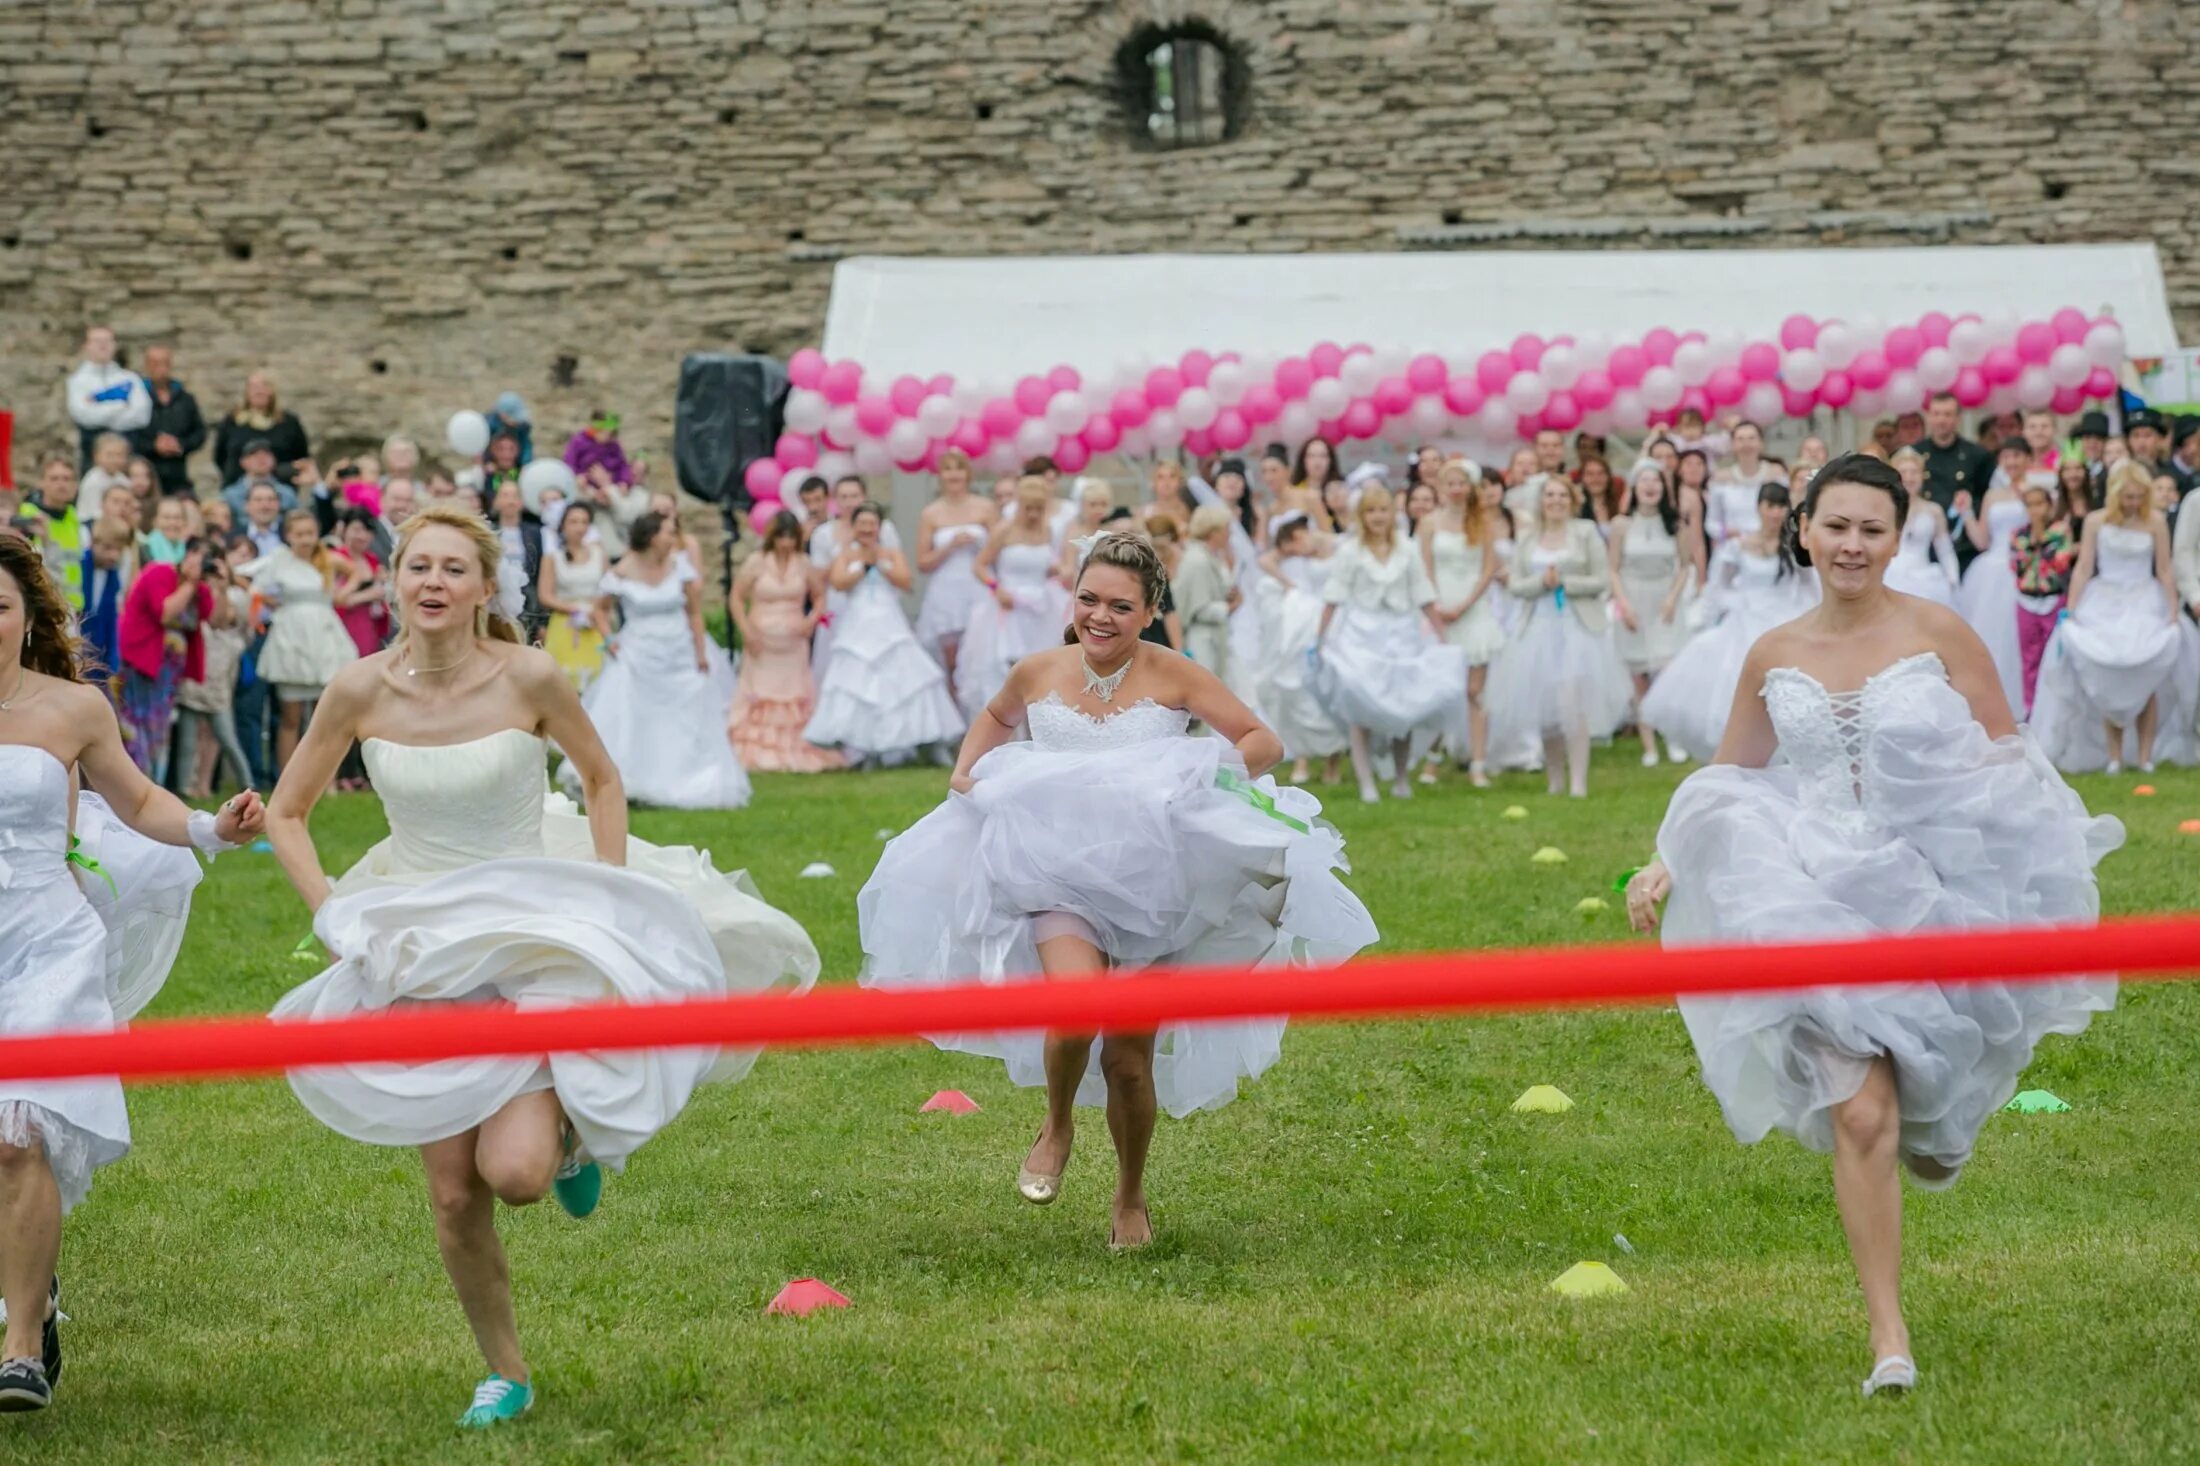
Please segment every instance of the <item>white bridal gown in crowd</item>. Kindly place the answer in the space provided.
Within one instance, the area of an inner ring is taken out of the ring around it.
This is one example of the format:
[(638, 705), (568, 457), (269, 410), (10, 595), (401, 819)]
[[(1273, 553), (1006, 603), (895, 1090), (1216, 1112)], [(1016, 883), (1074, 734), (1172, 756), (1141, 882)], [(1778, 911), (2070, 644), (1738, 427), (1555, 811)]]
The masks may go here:
[(1721, 741), (1747, 654), (1759, 636), (1814, 607), (1820, 597), (1815, 572), (1790, 568), (1783, 575), (1781, 556), (1752, 554), (1736, 539), (1719, 547), (1706, 574), (1709, 585), (1702, 602), (1707, 624), (1682, 646), (1642, 699), (1641, 716), (1673, 744), (1699, 758), (1711, 758)]
[[(2135, 723), (2150, 699), (2158, 699), (2156, 762), (2195, 763), (2195, 700), (2200, 697), (2200, 634), (2186, 617), (2171, 610), (2166, 592), (2156, 574), (2154, 539), (2149, 530), (2102, 523), (2096, 532), (2095, 573), (2045, 648), (2031, 719), (2032, 734), (2058, 769), (2073, 772), (2101, 771), (2110, 761), (2137, 762)], [(2104, 721), (2126, 729), (2124, 749), (2108, 749)]]
[[(525, 1011), (607, 1001), (661, 1002), (810, 986), (820, 966), (815, 948), (796, 921), (762, 901), (744, 873), (719, 873), (705, 851), (628, 840), (625, 868), (598, 864), (586, 819), (567, 800), (547, 793), (545, 740), (523, 729), (449, 745), (414, 746), (367, 738), (361, 749), (391, 832), (335, 883), (313, 926), (334, 964), (284, 997), (272, 1012), (278, 1019), (325, 1019), (436, 1003), (506, 1005)], [(754, 1050), (662, 1049), (329, 1066), (293, 1071), (289, 1080), (308, 1110), (337, 1133), (371, 1144), (414, 1146), (465, 1132), (523, 1093), (553, 1089), (589, 1154), (613, 1169), (678, 1114), (700, 1082), (742, 1077), (756, 1057)]]
[(1903, 525), (1897, 552), (1885, 573), (1886, 587), (1954, 609), (1957, 584), (1957, 561), (1951, 540), (1940, 520), (1914, 509)]
[[(1664, 944), (1772, 942), (2095, 920), (2099, 906), (2093, 867), (2123, 839), (2117, 820), (2092, 817), (2038, 750), (2020, 735), (1991, 740), (1930, 652), (1893, 662), (1855, 691), (1831, 691), (1794, 667), (1770, 671), (1762, 692), (1785, 762), (1773, 767), (1706, 766), (1676, 792), (1657, 842), (1673, 881)], [(1857, 1093), (1874, 1056), (1887, 1054), (1896, 1069), (1902, 1153), (1957, 1168), (1969, 1158), (1980, 1126), (2009, 1100), (2042, 1035), (2079, 1032), (2115, 999), (2113, 977), (2073, 976), (2055, 979), (1840, 987), (1679, 999), (1704, 1075), (1737, 1138), (1750, 1143), (1779, 1128), (1819, 1152), (1833, 1150), (1832, 1108)], [(1858, 947), (1858, 971), (1869, 967), (1869, 947)]]
[(966, 719), (974, 719), (1006, 682), (1011, 669), (1026, 656), (1061, 644), (1068, 621), (1068, 592), (1052, 578), (1058, 551), (1052, 544), (1004, 544), (994, 557), (996, 584), (1013, 599), (1013, 606), (1005, 607), (980, 583), (981, 595), (974, 605), (958, 652), (955, 695)]
[(1990, 543), (1963, 572), (1956, 606), (1989, 650), (2011, 709), (2021, 716), (2025, 708), (2021, 654), (2017, 623), (2019, 591), (2012, 559), (2012, 537), (2027, 523), (2027, 512), (2021, 499), (2004, 499), (1988, 504), (1984, 515)]
[(1283, 583), (1264, 575), (1257, 592), (1260, 609), (1267, 622), (1259, 682), (1259, 706), (1291, 759), (1325, 758), (1346, 751), (1347, 731), (1329, 712), (1314, 687), (1311, 660), (1318, 634), (1329, 562), (1310, 556), (1291, 556), (1277, 561)]
[[(1492, 668), (1484, 698), (1490, 710), (1490, 744), (1499, 751), (1579, 732), (1594, 740), (1608, 739), (1628, 718), (1634, 701), (1634, 686), (1610, 632), (1605, 595), (1584, 593), (1569, 601), (1565, 582), (1553, 590), (1541, 587), (1542, 573), (1555, 568), (1579, 589), (1606, 576), (1602, 543), (1576, 535), (1567, 546), (1553, 549), (1531, 538), (1518, 551), (1515, 563), (1525, 570), (1506, 590), (1527, 609)], [(1589, 576), (1581, 576), (1583, 548), (1595, 555)]]
[[(751, 795), (750, 783), (725, 733), (731, 681), (712, 672), (698, 671), (684, 588), (698, 577), (683, 555), (673, 560), (667, 577), (653, 585), (612, 572), (601, 578), (599, 594), (618, 598), (621, 620), (602, 672), (584, 694), (584, 706), (619, 771), (628, 799), (639, 804), (688, 809), (730, 809), (744, 807)], [(561, 772), (561, 784), (577, 797), (578, 783), (569, 764)]]
[[(1339, 962), (1377, 939), (1365, 907), (1335, 876), (1345, 865), (1343, 842), (1311, 795), (1264, 778), (1249, 781), (1233, 746), (1216, 737), (1187, 737), (1187, 713), (1144, 700), (1097, 719), (1052, 695), (1027, 709), (1029, 740), (1002, 745), (977, 762), (972, 793), (954, 795), (889, 845), (857, 900), (867, 987), (917, 988), (975, 977), (993, 984), (1040, 979), (1037, 940), (1073, 932), (1095, 943), (1118, 972), (1163, 964), (1307, 964)], [(1154, 1054), (1160, 1108), (1175, 1116), (1224, 1105), (1279, 1057), (1285, 1020), (1164, 1025)], [(933, 1035), (939, 1047), (1001, 1059), (1018, 1085), (1043, 1086), (1042, 1033)], [(1081, 1104), (1105, 1103), (1097, 1051), (1077, 1095)]]
[(939, 666), (919, 644), (893, 587), (874, 566), (846, 596), (831, 651), (818, 682), (815, 710), (803, 736), (807, 743), (840, 749), (851, 761), (874, 759), (888, 764), (908, 761), (925, 748), (949, 749), (959, 741), (966, 725)]
[(975, 575), (975, 563), (989, 536), (983, 525), (965, 524), (937, 529), (933, 536), (933, 548), (947, 553), (926, 579), (915, 627), (916, 639), (933, 658), (940, 658), (945, 638), (962, 638), (975, 611), (988, 592)]
[[(42, 747), (0, 743), (0, 1036), (17, 1037), (68, 1030), (118, 1028), (150, 1002), (164, 983), (181, 942), (200, 868), (193, 852), (146, 839), (120, 822), (97, 795), (86, 792), (75, 797), (77, 850), (71, 861), (70, 771)], [(121, 1082), (111, 1076), (61, 1080), (0, 1080), (0, 1144), (43, 1147), (57, 1183), (64, 1214), (85, 1199), (94, 1170), (128, 1154), (131, 1135)]]
[(1463, 650), (1436, 637), (1423, 612), (1437, 597), (1434, 585), (1413, 542), (1399, 536), (1385, 559), (1376, 557), (1357, 539), (1342, 541), (1332, 559), (1322, 598), (1337, 609), (1315, 660), (1315, 687), (1328, 714), (1340, 724), (1367, 728), (1378, 740), (1412, 739), (1415, 760), (1438, 739), (1464, 725), (1467, 658)]

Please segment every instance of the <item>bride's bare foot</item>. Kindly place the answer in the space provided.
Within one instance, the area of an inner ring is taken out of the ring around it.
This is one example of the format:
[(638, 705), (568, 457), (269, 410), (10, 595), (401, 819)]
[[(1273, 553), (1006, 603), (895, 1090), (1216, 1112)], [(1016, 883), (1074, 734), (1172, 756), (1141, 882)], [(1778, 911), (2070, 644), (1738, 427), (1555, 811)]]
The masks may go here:
[(1147, 1205), (1142, 1195), (1128, 1199), (1118, 1196), (1114, 1204), (1108, 1245), (1110, 1251), (1120, 1252), (1143, 1248), (1153, 1242), (1153, 1230)]

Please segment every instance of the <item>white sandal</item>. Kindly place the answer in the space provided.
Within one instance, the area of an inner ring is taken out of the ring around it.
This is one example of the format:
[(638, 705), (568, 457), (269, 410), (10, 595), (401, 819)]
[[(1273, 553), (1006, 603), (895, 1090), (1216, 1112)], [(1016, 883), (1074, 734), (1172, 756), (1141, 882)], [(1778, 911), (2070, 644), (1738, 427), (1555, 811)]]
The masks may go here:
[(1914, 1362), (1906, 1356), (1889, 1356), (1879, 1360), (1869, 1377), (1861, 1383), (1861, 1392), (1866, 1398), (1881, 1394), (1901, 1394), (1916, 1388), (1918, 1372)]

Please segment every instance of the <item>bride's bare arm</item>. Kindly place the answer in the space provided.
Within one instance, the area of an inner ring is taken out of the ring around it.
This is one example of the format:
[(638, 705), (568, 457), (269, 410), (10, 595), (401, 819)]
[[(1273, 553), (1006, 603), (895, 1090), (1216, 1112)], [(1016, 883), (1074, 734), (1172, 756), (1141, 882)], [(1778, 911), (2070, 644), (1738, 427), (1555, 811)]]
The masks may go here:
[(1928, 635), (1948, 674), (1951, 686), (1966, 699), (1973, 717), (1996, 739), (2014, 735), (2018, 729), (1998, 672), (1983, 641), (1957, 613), (1926, 602), (1925, 616)]
[(600, 863), (622, 867), (626, 862), (629, 821), (623, 782), (568, 677), (547, 654), (526, 649), (514, 658), (514, 675), (541, 730), (564, 753), (580, 777), (593, 847)]
[(328, 787), (357, 736), (357, 730), (380, 675), (380, 657), (348, 664), (324, 690), (303, 738), (283, 770), (268, 807), (267, 834), (279, 863), (310, 911), (317, 912), (329, 895), (330, 886), (309, 833), (308, 819), (321, 793)]

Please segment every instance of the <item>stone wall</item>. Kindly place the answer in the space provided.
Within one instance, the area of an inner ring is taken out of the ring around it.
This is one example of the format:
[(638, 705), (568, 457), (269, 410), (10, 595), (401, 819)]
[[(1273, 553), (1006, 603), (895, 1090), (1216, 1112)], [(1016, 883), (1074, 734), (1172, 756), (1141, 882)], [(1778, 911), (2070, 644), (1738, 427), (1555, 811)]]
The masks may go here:
[[(2175, 0), (1143, 0), (103, 0), (17, 0), (0, 11), (0, 147), (9, 182), (0, 222), (0, 400), (20, 418), (18, 461), (61, 433), (60, 385), (86, 320), (111, 320), (129, 346), (166, 336), (210, 413), (263, 365), (318, 437), (359, 441), (400, 426), (433, 440), (449, 410), (518, 388), (554, 438), (595, 403), (624, 411), (631, 444), (665, 455), (677, 361), (692, 348), (787, 351), (817, 335), (839, 254), (1864, 244), (2154, 239), (2161, 249), (2185, 339), (2200, 338), (2200, 27)], [(1117, 83), (1116, 51), (1141, 25), (1199, 19), (1228, 41), (1251, 86), (1238, 135), (1214, 147), (1158, 153), (1140, 145)]]

